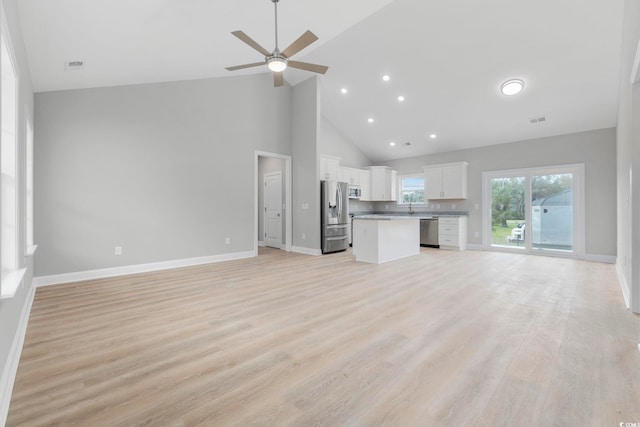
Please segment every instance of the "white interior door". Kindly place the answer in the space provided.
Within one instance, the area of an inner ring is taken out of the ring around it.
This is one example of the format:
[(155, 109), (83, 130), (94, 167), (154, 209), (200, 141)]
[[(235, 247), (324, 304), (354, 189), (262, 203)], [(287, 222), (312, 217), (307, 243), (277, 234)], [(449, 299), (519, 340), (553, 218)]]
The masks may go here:
[(264, 234), (264, 242), (266, 246), (277, 248), (281, 248), (282, 242), (282, 175), (281, 171), (266, 173), (264, 176)]

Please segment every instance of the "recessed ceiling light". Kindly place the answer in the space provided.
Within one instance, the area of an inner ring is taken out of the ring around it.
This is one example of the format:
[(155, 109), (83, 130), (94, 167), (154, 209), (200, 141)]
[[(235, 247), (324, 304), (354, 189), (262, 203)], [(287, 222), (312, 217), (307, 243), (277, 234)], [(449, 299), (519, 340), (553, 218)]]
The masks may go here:
[(388, 82), (390, 80), (390, 76), (387, 74), (386, 74), (382, 76), (383, 81)]
[(341, 91), (342, 94), (346, 94), (348, 93), (348, 89), (346, 88), (342, 88)]
[(434, 139), (438, 136), (437, 135), (432, 133), (433, 134), (431, 134), (428, 136), (432, 139)]
[(368, 123), (373, 123), (374, 121), (374, 119), (372, 118), (368, 118)]
[(388, 144), (392, 147), (393, 147), (397, 144), (395, 142), (391, 142)]
[(512, 79), (505, 82), (501, 85), (500, 89), (503, 94), (507, 96), (511, 96), (517, 94), (523, 90), (524, 84), (523, 80), (517, 79)]
[(401, 95), (397, 97), (398, 101), (402, 102), (405, 101), (405, 97)]

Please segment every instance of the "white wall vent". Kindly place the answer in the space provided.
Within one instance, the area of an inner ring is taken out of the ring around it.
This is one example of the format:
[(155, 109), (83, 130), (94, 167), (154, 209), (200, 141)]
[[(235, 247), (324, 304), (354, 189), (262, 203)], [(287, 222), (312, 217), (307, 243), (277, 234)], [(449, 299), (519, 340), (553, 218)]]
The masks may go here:
[(544, 116), (539, 116), (535, 117), (529, 118), (530, 123), (533, 124), (544, 122), (546, 121), (546, 117)]
[(65, 70), (69, 71), (82, 70), (84, 67), (84, 61), (78, 60), (74, 60), (72, 61), (67, 61), (65, 64)]
[(406, 142), (402, 145), (407, 146), (411, 146), (411, 142)]

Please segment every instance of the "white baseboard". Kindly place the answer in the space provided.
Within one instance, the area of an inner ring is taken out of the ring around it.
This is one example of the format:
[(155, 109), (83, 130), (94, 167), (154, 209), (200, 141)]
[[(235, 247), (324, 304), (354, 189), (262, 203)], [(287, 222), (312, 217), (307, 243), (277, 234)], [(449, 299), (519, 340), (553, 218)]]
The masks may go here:
[[(617, 257), (616, 256), (612, 256), (593, 254), (586, 254), (581, 258), (587, 261), (607, 263), (614, 264), (616, 263)], [(486, 250), (484, 246), (480, 244), (467, 244), (467, 250), (477, 250), (481, 251)]]
[(10, 406), (12, 392), (24, 342), (31, 309), (35, 293), (35, 286), (31, 285), (31, 289), (23, 307), (19, 321), (18, 327), (15, 333), (7, 359), (0, 378), (0, 426), (5, 426)]
[(258, 246), (261, 247), (265, 247), (266, 245), (264, 241), (258, 241)]
[(615, 264), (617, 259), (616, 256), (599, 255), (593, 254), (585, 254), (584, 256), (584, 260), (596, 262), (600, 262), (604, 263)]
[(302, 247), (292, 246), (291, 251), (297, 253), (315, 256), (323, 255), (320, 249), (315, 249)]
[(34, 277), (34, 285), (37, 287), (53, 285), (105, 278), (125, 275), (149, 272), (184, 267), (227, 261), (254, 257), (256, 255), (254, 251), (247, 251), (218, 255), (175, 260), (110, 268), (43, 276)]
[(630, 309), (629, 288), (627, 281), (623, 272), (622, 266), (618, 263), (615, 264), (619, 282), (625, 303), (627, 309)]

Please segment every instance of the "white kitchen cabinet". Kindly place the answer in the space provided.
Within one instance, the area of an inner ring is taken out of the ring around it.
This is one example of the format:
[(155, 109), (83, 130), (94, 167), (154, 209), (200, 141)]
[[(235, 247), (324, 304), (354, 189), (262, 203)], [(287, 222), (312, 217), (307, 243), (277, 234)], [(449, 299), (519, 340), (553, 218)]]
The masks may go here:
[(351, 185), (361, 185), (360, 173), (360, 169), (353, 168), (340, 166), (338, 172), (338, 181), (345, 182)]
[(424, 167), (425, 185), (425, 198), (429, 200), (446, 199), (467, 199), (467, 172), (468, 162), (458, 162), (454, 163), (426, 166)]
[(371, 186), (370, 179), (371, 181), (371, 176), (369, 171), (360, 169), (359, 171), (360, 179), (361, 194), (360, 201), (368, 201), (372, 200), (371, 197)]
[(371, 188), (370, 189), (370, 200), (375, 201), (396, 201), (396, 189), (397, 171), (385, 166), (369, 166)]
[(397, 201), (397, 186), (398, 188), (397, 181), (397, 171), (395, 170), (391, 170), (390, 183), (391, 188), (390, 191), (391, 195), (389, 200), (393, 201)]
[(438, 217), (438, 243), (441, 249), (454, 250), (465, 250), (467, 245), (467, 217), (463, 216), (457, 217)]
[(339, 158), (332, 157), (328, 156), (320, 156), (320, 180), (339, 180)]

